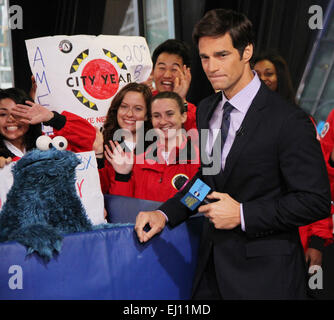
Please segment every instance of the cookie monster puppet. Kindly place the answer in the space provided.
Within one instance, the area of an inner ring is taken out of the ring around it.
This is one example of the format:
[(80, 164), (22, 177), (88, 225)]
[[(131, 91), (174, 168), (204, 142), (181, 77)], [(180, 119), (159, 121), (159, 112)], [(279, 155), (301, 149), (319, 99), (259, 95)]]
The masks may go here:
[(14, 240), (27, 246), (27, 254), (36, 252), (47, 261), (51, 259), (54, 251), (60, 252), (63, 234), (93, 230), (93, 226), (87, 215), (75, 188), (75, 168), (80, 162), (75, 153), (65, 150), (67, 146), (67, 139), (59, 136), (52, 139), (46, 136), (42, 136), (37, 139), (36, 144), (38, 148), (26, 153), (14, 166), (12, 170), (14, 179), (14, 183), (7, 195), (7, 199), (0, 214), (0, 242)]

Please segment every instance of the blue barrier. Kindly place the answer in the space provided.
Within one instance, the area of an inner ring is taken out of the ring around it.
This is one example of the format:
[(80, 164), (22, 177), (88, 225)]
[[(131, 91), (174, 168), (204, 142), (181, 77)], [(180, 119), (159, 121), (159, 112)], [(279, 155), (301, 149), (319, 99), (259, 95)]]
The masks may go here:
[[(140, 244), (133, 229), (133, 224), (117, 225), (111, 229), (98, 230), (90, 232), (70, 234), (64, 237), (62, 249), (60, 254), (47, 263), (35, 254), (26, 256), (26, 248), (16, 242), (0, 243), (0, 299), (93, 299), (136, 300), (168, 300), (189, 299), (195, 270), (203, 217), (194, 217), (173, 229), (167, 227), (158, 235), (145, 244)], [(137, 211), (142, 209), (137, 206)]]
[(122, 196), (110, 195), (106, 194), (104, 197), (105, 208), (106, 208), (108, 214), (107, 218), (109, 223), (135, 223), (136, 217), (139, 211), (149, 211), (157, 209), (160, 206), (161, 202), (140, 199)]

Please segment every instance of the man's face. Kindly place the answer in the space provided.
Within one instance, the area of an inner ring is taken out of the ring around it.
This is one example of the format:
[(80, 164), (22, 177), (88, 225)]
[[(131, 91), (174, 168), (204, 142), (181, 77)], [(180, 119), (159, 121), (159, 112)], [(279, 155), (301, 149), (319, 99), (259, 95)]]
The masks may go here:
[(201, 37), (199, 40), (198, 47), (203, 69), (212, 85), (215, 90), (223, 90), (227, 98), (230, 98), (238, 92), (245, 86), (248, 84), (251, 73), (248, 62), (252, 54), (252, 45), (248, 45), (245, 49), (242, 58), (240, 58), (240, 53), (233, 45), (232, 40), (228, 32), (225, 35), (217, 37)]
[(158, 56), (153, 72), (153, 79), (155, 83), (156, 88), (158, 92), (169, 91), (173, 91), (174, 87), (174, 82), (176, 77), (179, 77), (180, 72), (182, 72), (183, 64), (183, 59), (179, 55), (163, 52)]

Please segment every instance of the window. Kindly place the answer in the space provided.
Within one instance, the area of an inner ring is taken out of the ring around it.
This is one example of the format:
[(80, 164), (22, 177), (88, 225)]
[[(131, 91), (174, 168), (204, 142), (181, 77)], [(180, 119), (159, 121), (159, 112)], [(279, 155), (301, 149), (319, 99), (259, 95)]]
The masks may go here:
[(329, 3), (324, 20), (324, 28), (320, 30), (307, 65), (299, 88), (297, 94), (297, 100), (299, 101), (299, 105), (307, 112), (313, 116), (318, 124), (318, 131), (321, 132), (322, 127), (329, 113), (334, 107), (334, 2), (333, 0)]
[(3, 0), (5, 1), (0, 1), (0, 87), (3, 89), (7, 88), (12, 87), (14, 82), (13, 79), (12, 56), (11, 33), (8, 27), (9, 23), (8, 22), (8, 0)]
[(173, 0), (124, 0), (120, 1), (111, 0), (107, 0), (104, 19), (103, 34), (120, 35), (130, 35), (138, 36), (140, 35), (145, 37), (151, 52), (161, 43), (167, 39), (175, 37), (174, 12), (174, 7)]
[(144, 0), (144, 24), (145, 36), (149, 47), (151, 52), (161, 43), (170, 38), (175, 38), (174, 11), (173, 0)]

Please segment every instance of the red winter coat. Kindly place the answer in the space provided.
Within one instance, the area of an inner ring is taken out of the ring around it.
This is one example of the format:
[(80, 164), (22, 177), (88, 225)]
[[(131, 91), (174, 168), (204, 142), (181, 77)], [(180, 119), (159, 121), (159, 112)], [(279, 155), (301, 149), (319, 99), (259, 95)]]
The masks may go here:
[[(300, 238), (305, 251), (306, 251), (309, 246), (309, 243), (312, 236), (316, 236), (323, 239), (326, 246), (333, 241), (333, 214), (334, 210), (332, 205), (331, 215), (327, 218), (299, 228)], [(334, 198), (334, 169), (329, 163), (330, 156), (331, 152), (334, 147), (334, 109), (328, 117), (320, 138), (320, 141), (325, 160), (330, 182), (331, 188), (332, 201)]]
[[(68, 142), (67, 150), (74, 152), (81, 152), (92, 151), (92, 147), (95, 140), (96, 134), (95, 128), (87, 121), (81, 117), (67, 111), (63, 111), (60, 116), (57, 112), (52, 120), (45, 124), (52, 126), (54, 134), (50, 137), (58, 136), (62, 136), (66, 138)], [(19, 159), (19, 157), (16, 157), (12, 160), (15, 161)]]
[[(183, 175), (190, 179), (196, 174), (200, 166), (199, 161), (199, 155), (198, 148), (193, 145), (190, 139), (184, 139), (182, 146), (173, 150), (169, 157), (169, 164), (167, 164), (162, 155), (162, 145), (158, 144), (154, 144), (148, 148), (147, 152), (136, 156), (131, 176), (126, 178), (124, 175), (116, 175), (112, 166), (105, 160), (105, 167), (99, 170), (102, 192), (112, 194), (138, 198), (143, 199), (163, 202), (176, 194), (177, 190), (173, 184), (176, 176)], [(190, 157), (191, 152), (193, 152), (193, 158)]]

